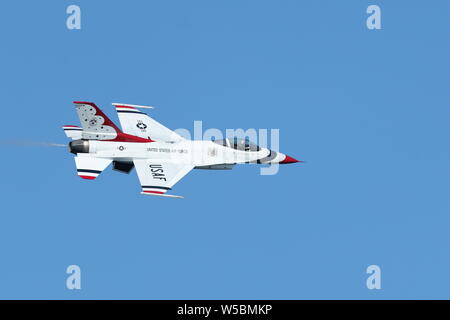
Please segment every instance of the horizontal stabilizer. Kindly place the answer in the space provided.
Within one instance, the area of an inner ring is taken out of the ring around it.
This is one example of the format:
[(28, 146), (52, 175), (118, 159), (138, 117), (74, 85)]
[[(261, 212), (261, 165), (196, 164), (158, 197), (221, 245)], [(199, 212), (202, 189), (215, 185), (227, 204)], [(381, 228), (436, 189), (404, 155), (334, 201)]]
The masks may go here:
[(75, 157), (75, 161), (77, 170), (77, 173), (81, 178), (91, 180), (95, 179), (102, 171), (108, 167), (112, 160), (99, 158), (95, 158), (90, 156), (82, 155), (81, 154)]
[(63, 126), (64, 131), (67, 137), (72, 139), (73, 140), (81, 139), (82, 137), (82, 135), (83, 129), (80, 127), (72, 125), (67, 125)]

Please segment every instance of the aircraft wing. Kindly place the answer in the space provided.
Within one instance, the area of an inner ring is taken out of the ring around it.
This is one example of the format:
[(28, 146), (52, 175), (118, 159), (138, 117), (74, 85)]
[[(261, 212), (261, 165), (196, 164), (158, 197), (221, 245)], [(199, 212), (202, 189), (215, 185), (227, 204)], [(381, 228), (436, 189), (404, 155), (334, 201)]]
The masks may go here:
[(132, 105), (127, 104), (113, 103), (117, 112), (123, 132), (143, 138), (150, 139), (156, 141), (172, 141), (176, 142), (184, 139), (184, 138), (153, 119), (146, 114), (139, 110), (139, 108), (151, 108), (151, 107)]
[(190, 171), (195, 167), (193, 165), (183, 164), (168, 161), (160, 162), (157, 160), (138, 159), (133, 161), (142, 187), (142, 194), (174, 197), (183, 198), (179, 196), (164, 194)]

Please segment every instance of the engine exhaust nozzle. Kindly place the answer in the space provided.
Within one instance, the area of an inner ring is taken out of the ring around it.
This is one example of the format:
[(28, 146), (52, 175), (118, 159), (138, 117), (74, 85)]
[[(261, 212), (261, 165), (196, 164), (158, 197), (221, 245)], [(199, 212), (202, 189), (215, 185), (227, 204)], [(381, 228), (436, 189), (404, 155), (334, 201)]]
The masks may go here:
[(81, 140), (75, 140), (70, 142), (68, 146), (69, 146), (69, 152), (74, 153), (72, 154), (85, 153), (89, 153), (89, 141), (80, 139)]

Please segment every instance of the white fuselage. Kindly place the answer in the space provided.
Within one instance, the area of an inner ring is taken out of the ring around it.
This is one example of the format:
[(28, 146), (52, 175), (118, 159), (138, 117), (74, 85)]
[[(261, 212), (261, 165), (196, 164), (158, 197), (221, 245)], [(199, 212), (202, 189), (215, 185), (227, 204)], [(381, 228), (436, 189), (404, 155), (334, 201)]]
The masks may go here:
[[(190, 164), (194, 166), (206, 166), (224, 164), (251, 163), (265, 158), (269, 156), (270, 150), (266, 148), (262, 148), (258, 151), (248, 151), (238, 150), (209, 141), (185, 140), (177, 142), (154, 142), (144, 143), (89, 140), (89, 156), (114, 160), (131, 161), (134, 159), (157, 159), (163, 161), (174, 161), (180, 163)], [(280, 159), (270, 159), (274, 162), (285, 158), (281, 153), (274, 158), (280, 157)], [(264, 164), (270, 162), (260, 162)]]

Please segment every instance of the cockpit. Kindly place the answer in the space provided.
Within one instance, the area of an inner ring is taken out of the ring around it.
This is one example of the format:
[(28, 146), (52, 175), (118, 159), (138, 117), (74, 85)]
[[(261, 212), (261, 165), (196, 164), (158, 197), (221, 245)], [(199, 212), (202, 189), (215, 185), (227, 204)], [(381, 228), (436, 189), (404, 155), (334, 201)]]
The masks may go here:
[(248, 138), (244, 139), (239, 139), (236, 137), (232, 138), (228, 138), (226, 139), (214, 140), (213, 142), (223, 146), (229, 147), (237, 150), (244, 151), (251, 151), (255, 152), (260, 150), (259, 146), (251, 142), (250, 142)]

